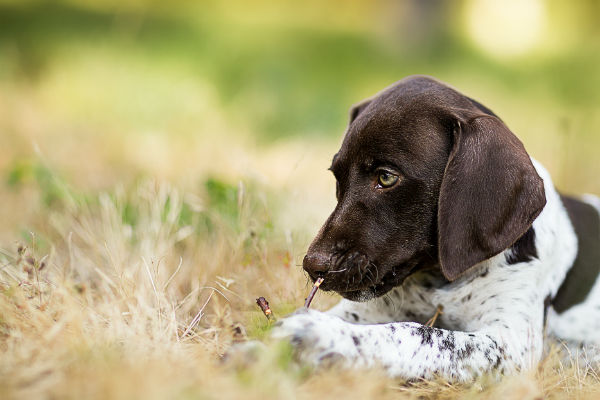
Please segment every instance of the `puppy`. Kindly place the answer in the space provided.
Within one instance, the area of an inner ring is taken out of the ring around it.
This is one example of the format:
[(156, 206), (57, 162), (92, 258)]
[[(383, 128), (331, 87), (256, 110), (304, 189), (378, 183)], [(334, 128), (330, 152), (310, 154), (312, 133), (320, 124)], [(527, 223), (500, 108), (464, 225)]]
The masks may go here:
[[(430, 77), (414, 76), (402, 80), (351, 110), (350, 123), (342, 144), (330, 167), (336, 179), (337, 205), (310, 246), (302, 264), (311, 279), (324, 278), (321, 289), (338, 292), (344, 299), (327, 313), (304, 309), (281, 321), (272, 335), (290, 339), (301, 359), (315, 366), (335, 358), (346, 365), (362, 367), (381, 366), (391, 375), (409, 379), (441, 377), (451, 381), (468, 381), (483, 373), (508, 374), (534, 367), (542, 355), (545, 331), (561, 339), (595, 345), (600, 339), (600, 284), (596, 280), (600, 267), (600, 198), (589, 196), (583, 201), (558, 194), (547, 171), (528, 155), (522, 143), (489, 108)], [(439, 311), (435, 327), (426, 324)]]

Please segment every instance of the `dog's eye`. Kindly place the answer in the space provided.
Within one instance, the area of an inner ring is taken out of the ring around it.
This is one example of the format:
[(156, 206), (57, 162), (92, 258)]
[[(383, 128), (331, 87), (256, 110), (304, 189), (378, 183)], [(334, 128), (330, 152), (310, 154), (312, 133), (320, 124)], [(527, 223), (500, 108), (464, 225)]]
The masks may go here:
[(399, 176), (392, 173), (388, 171), (381, 171), (378, 175), (378, 185), (383, 188), (387, 188), (391, 187), (397, 183), (399, 179)]

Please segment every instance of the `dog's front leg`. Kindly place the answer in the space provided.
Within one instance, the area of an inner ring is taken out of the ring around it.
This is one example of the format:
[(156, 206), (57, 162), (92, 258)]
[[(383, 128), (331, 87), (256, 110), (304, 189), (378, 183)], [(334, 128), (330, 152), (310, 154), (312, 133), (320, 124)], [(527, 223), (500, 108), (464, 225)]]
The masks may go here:
[(396, 322), (402, 319), (401, 311), (384, 303), (384, 300), (391, 301), (384, 298), (376, 298), (366, 302), (354, 302), (343, 299), (336, 305), (332, 308), (324, 312), (329, 315), (338, 317), (347, 322), (358, 324), (379, 324), (383, 323)]
[(527, 367), (538, 360), (529, 360), (523, 349), (528, 347), (528, 343), (514, 343), (521, 338), (508, 332), (489, 329), (473, 332), (450, 331), (426, 326), (412, 322), (402, 322), (374, 325), (359, 325), (350, 323), (331, 315), (311, 310), (303, 310), (279, 322), (273, 335), (280, 338), (288, 338), (296, 349), (301, 360), (315, 366), (330, 360), (337, 360), (343, 365), (358, 367), (369, 367), (379, 365), (385, 369), (390, 375), (409, 379), (441, 377), (451, 381), (468, 381), (479, 375), (486, 373), (511, 373)]
[(345, 321), (356, 324), (378, 324), (402, 321), (416, 321), (425, 322), (435, 313), (436, 307), (421, 301), (415, 309), (418, 313), (408, 311), (399, 306), (392, 297), (380, 297), (364, 302), (355, 302), (343, 299), (336, 305), (324, 313), (338, 317)]

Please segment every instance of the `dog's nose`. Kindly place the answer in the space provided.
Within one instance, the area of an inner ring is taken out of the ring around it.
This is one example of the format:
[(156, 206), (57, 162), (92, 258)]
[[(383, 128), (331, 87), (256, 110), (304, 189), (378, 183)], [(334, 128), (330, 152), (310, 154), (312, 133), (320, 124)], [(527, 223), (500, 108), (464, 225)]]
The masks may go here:
[(310, 252), (303, 258), (303, 269), (308, 272), (311, 277), (316, 278), (325, 274), (329, 270), (330, 258), (329, 256), (319, 252)]

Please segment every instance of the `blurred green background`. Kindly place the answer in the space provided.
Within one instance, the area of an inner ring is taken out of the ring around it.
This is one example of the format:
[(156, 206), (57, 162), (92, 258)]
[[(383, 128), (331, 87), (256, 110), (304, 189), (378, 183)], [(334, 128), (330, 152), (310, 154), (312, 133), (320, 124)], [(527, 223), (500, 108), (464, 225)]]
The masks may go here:
[(525, 143), (530, 152), (550, 169), (559, 187), (568, 192), (600, 192), (599, 170), (600, 128), (600, 1), (519, 0), (293, 1), (249, 1), (55, 0), (0, 0), (0, 171), (4, 177), (0, 200), (5, 229), (16, 225), (39, 203), (27, 197), (27, 184), (40, 180), (40, 168), (47, 168), (73, 186), (87, 190), (101, 190), (148, 175), (186, 185), (213, 175), (233, 185), (239, 180), (258, 181), (279, 194), (286, 205), (282, 215), (296, 216), (314, 229), (333, 203), (333, 181), (325, 171), (344, 131), (350, 106), (409, 74), (429, 74), (447, 82), (492, 108)]

